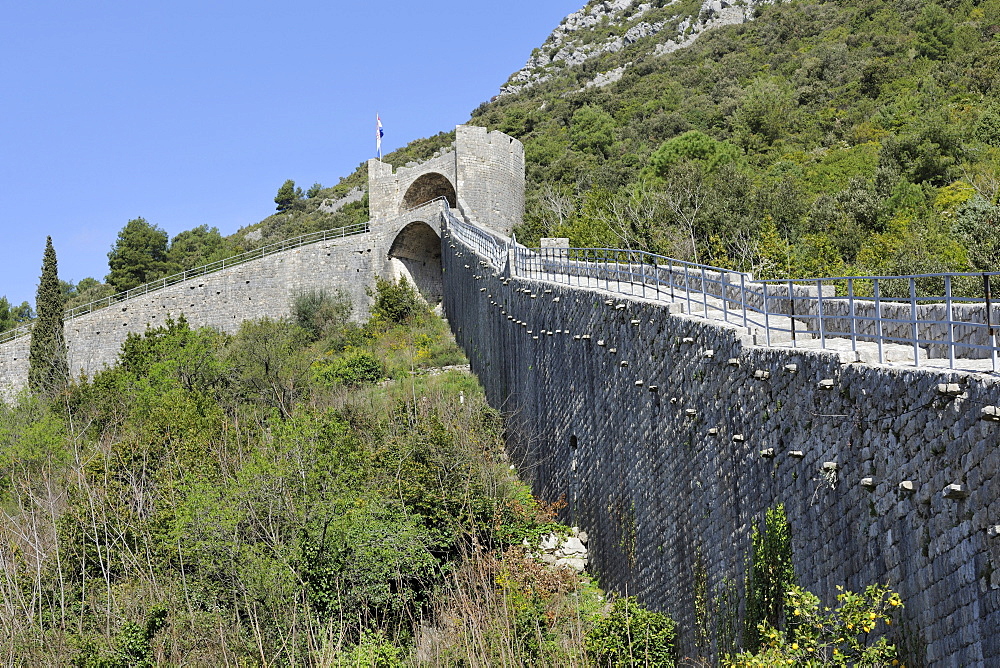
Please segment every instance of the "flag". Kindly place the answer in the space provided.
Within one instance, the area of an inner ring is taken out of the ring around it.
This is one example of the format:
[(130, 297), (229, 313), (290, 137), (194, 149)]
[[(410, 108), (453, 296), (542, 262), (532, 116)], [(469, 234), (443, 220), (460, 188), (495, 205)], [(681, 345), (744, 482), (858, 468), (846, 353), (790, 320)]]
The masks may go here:
[(378, 158), (381, 160), (381, 147), (382, 137), (384, 136), (384, 132), (382, 124), (379, 116), (377, 113), (377, 129), (376, 138)]

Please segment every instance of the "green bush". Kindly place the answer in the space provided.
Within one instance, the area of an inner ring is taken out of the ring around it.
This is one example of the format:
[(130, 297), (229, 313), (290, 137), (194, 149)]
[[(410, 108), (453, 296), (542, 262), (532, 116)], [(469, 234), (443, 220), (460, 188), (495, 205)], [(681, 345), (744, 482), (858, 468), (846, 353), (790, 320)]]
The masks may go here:
[(328, 385), (339, 384), (351, 387), (357, 387), (378, 382), (385, 376), (385, 370), (382, 361), (371, 352), (360, 350), (355, 350), (335, 359), (330, 364), (314, 366), (315, 370), (314, 376), (320, 383)]
[(791, 586), (785, 596), (784, 603), (789, 610), (794, 623), (784, 632), (765, 622), (760, 624), (759, 631), (763, 641), (762, 648), (756, 653), (747, 651), (723, 659), (723, 666), (746, 668), (767, 668), (780, 665), (817, 666), (861, 666), (868, 667), (898, 665), (896, 647), (883, 636), (879, 637), (892, 623), (893, 610), (902, 606), (899, 595), (890, 591), (887, 587), (872, 585), (860, 594), (844, 590), (837, 597), (839, 605), (833, 609), (821, 606), (817, 596), (796, 586)]
[(374, 297), (374, 302), (371, 309), (372, 320), (382, 323), (400, 324), (410, 322), (427, 313), (428, 309), (415, 288), (405, 277), (399, 277), (398, 282), (377, 277), (374, 291), (369, 290), (369, 295)]
[(344, 656), (339, 658), (336, 665), (353, 668), (400, 668), (405, 665), (402, 659), (403, 651), (389, 640), (382, 631), (374, 632), (365, 631), (362, 635), (359, 643)]
[(645, 666), (668, 667), (674, 665), (674, 641), (676, 636), (675, 623), (668, 615), (647, 610), (640, 606), (633, 597), (616, 599), (609, 615), (598, 622), (586, 636), (585, 646), (592, 659), (601, 666)]
[(293, 320), (301, 327), (308, 332), (311, 339), (315, 340), (344, 330), (354, 309), (350, 296), (344, 290), (338, 290), (331, 294), (324, 290), (310, 290), (299, 294), (294, 300), (292, 307)]

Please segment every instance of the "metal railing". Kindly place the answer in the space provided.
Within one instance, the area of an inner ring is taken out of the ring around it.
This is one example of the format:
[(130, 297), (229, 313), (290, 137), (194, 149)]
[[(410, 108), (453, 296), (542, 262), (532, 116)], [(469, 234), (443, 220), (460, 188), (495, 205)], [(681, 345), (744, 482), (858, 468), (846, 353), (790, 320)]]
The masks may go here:
[[(366, 222), (340, 228), (309, 233), (274, 243), (265, 245), (260, 248), (174, 274), (120, 293), (99, 299), (67, 310), (64, 315), (66, 321), (135, 297), (142, 296), (181, 282), (223, 270), (277, 253), (307, 245), (370, 232), (369, 224)], [(26, 324), (0, 334), (0, 344), (30, 333), (30, 324)]]
[(612, 292), (641, 298), (682, 303), (686, 313), (742, 326), (763, 344), (853, 351), (860, 360), (882, 363), (900, 362), (921, 366), (930, 364), (929, 360), (947, 360), (948, 368), (956, 368), (956, 360), (988, 360), (991, 371), (998, 371), (1000, 306), (994, 298), (1000, 285), (1000, 272), (841, 277), (800, 280), (756, 280), (751, 274), (673, 259), (648, 252), (618, 249), (566, 248), (531, 249), (448, 215), (449, 232), (501, 271), (507, 271), (520, 277)]
[(446, 220), (448, 224), (447, 228), (459, 241), (472, 248), (487, 261), (493, 264), (495, 269), (500, 270), (505, 266), (511, 244), (516, 242), (501, 236), (484, 228), (467, 223), (456, 216), (449, 207), (445, 207), (444, 211)]

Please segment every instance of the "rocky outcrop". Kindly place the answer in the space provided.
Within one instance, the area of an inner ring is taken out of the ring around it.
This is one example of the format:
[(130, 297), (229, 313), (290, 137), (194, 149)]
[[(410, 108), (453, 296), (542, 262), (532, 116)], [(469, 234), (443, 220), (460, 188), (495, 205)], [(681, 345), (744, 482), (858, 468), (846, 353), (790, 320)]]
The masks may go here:
[(338, 199), (326, 199), (319, 205), (319, 210), (326, 213), (334, 213), (338, 211), (344, 206), (348, 204), (360, 201), (363, 199), (365, 191), (361, 188), (355, 187), (345, 195)]
[[(535, 50), (524, 67), (512, 75), (500, 91), (500, 96), (515, 93), (548, 80), (567, 68), (576, 66), (601, 55), (619, 52), (646, 38), (662, 35), (662, 40), (653, 47), (652, 52), (658, 56), (692, 44), (705, 30), (721, 26), (742, 23), (751, 19), (756, 5), (769, 0), (748, 0), (737, 4), (726, 0), (706, 0), (694, 16), (664, 15), (661, 8), (654, 8), (651, 3), (638, 3), (634, 0), (616, 0), (604, 2), (593, 2), (567, 17), (552, 33), (541, 48)], [(587, 86), (603, 86), (618, 80), (631, 64), (632, 63), (598, 74)], [(592, 36), (598, 30), (620, 33), (595, 41)], [(660, 19), (642, 20), (655, 9)]]
[(568, 535), (563, 535), (552, 533), (542, 536), (537, 546), (532, 546), (526, 539), (523, 544), (533, 558), (557, 568), (568, 568), (580, 572), (585, 571), (589, 558), (589, 554), (586, 544), (588, 540), (588, 534), (577, 527), (573, 527)]

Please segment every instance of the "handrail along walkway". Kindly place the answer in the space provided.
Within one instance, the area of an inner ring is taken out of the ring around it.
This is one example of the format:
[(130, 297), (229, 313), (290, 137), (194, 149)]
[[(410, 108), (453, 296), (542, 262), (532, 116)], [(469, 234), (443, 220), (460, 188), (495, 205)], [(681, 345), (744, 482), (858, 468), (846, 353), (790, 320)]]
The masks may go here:
[[(856, 276), (804, 279), (758, 280), (748, 273), (683, 261), (643, 251), (602, 248), (557, 248), (531, 249), (483, 228), (466, 223), (447, 210), (448, 232), (489, 261), (497, 272), (509, 272), (520, 277), (613, 292), (641, 298), (683, 303), (686, 313), (736, 324), (762, 336), (765, 345), (858, 351), (868, 343), (879, 364), (904, 361), (915, 366), (935, 366), (930, 359), (948, 360), (948, 368), (955, 369), (957, 359), (964, 359), (978, 371), (986, 371), (972, 360), (989, 360), (989, 369), (998, 372), (1000, 310), (993, 296), (993, 285), (1000, 272), (921, 274), (902, 276)], [(943, 295), (918, 295), (920, 285), (943, 285)], [(981, 286), (981, 295), (957, 296), (955, 289), (959, 284), (968, 293)]]

